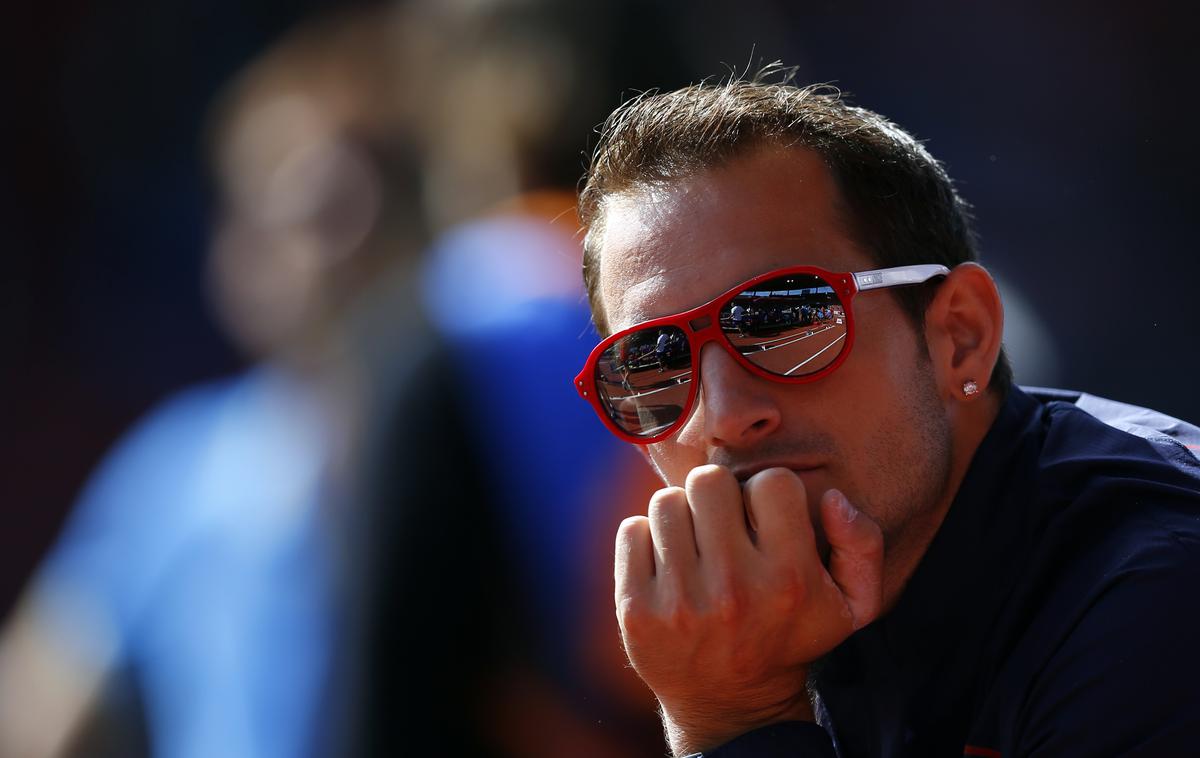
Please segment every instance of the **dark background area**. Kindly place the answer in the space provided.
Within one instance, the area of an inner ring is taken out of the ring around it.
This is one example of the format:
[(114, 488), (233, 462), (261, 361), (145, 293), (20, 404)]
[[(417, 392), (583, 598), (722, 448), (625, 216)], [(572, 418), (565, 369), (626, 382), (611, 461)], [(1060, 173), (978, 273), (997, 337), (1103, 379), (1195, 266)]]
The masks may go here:
[[(929, 0), (904, 4), (748, 1), (721, 7), (662, 0), (624, 3), (596, 30), (617, 53), (631, 36), (678, 46), (691, 70), (663, 72), (659, 81), (615, 81), (611, 106), (637, 88), (669, 87), (777, 58), (799, 67), (799, 81), (831, 81), (926, 140), (975, 207), (985, 263), (1000, 277), (1008, 305), (1038, 337), (1013, 345), (1018, 380), (1083, 389), (1198, 421), (1195, 282), (1200, 271), (1192, 240), (1192, 183), (1199, 167), (1191, 127), (1196, 123), (1194, 30), (1188, 11), (1165, 3), (970, 4)], [(0, 398), (0, 619), (6, 614), (95, 463), (132, 421), (174, 389), (234, 370), (240, 361), (215, 328), (204, 299), (202, 273), (210, 205), (201, 138), (208, 101), (228, 77), (305, 13), (350, 3), (289, 0), (119, 0), (101, 5), (77, 2), (10, 7), (0, 36), (7, 78), (0, 199), (4, 275), (0, 280)], [(600, 7), (577, 1), (580, 24)]]

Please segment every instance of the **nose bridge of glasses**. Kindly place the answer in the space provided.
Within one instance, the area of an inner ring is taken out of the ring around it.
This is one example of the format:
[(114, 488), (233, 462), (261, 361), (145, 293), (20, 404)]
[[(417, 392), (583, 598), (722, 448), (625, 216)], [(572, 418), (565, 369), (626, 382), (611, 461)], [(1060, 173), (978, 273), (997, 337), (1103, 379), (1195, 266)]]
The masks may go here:
[(693, 363), (698, 370), (700, 354), (709, 343), (725, 343), (724, 330), (718, 318), (711, 314), (703, 314), (687, 320), (687, 326), (691, 334), (690, 340), (693, 351)]

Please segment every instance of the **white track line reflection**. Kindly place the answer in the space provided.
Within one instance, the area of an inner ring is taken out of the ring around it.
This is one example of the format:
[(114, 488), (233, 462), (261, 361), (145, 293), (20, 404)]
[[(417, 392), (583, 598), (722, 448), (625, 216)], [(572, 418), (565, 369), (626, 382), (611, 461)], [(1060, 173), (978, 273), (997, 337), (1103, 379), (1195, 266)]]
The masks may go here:
[(833, 341), (816, 353), (790, 369), (783, 374), (788, 375), (802, 367), (813, 360), (845, 338), (845, 333), (842, 333)]
[(680, 385), (690, 383), (692, 371), (689, 370), (671, 379), (672, 384), (643, 392), (621, 396), (609, 396), (614, 401), (622, 401), (636, 399), (648, 396), (665, 391), (675, 389)]
[[(834, 328), (834, 325), (825, 325), (800, 337), (795, 338), (790, 334), (768, 340), (760, 341), (741, 346), (737, 349), (748, 348), (757, 348), (761, 350), (766, 350), (786, 346), (787, 344), (814, 336)], [(778, 342), (783, 340), (792, 340), (779, 345), (771, 345), (772, 342)], [(732, 333), (726, 336), (732, 337)]]

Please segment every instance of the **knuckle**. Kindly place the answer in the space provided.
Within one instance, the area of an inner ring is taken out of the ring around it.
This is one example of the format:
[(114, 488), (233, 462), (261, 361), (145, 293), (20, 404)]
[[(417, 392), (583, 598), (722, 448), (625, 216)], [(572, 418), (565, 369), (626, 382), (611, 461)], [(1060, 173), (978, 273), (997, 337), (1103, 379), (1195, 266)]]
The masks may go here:
[(681, 597), (677, 596), (663, 607), (661, 618), (661, 623), (671, 634), (683, 637), (688, 636), (697, 629), (700, 623), (699, 615), (694, 604)]
[(724, 467), (714, 464), (705, 464), (692, 469), (688, 474), (686, 481), (687, 488), (702, 487), (709, 487), (732, 478), (732, 473)]
[(810, 595), (810, 590), (802, 572), (796, 566), (789, 565), (778, 567), (772, 570), (768, 578), (767, 586), (773, 605), (778, 609), (784, 611), (793, 611), (802, 608), (808, 600)]
[(616, 615), (623, 628), (629, 626), (631, 623), (635, 625), (639, 624), (645, 615), (645, 603), (635, 595), (626, 594), (617, 598), (616, 603)]
[(884, 547), (882, 538), (870, 540), (864, 547), (861, 552), (862, 557), (872, 563), (882, 564), (884, 556)]
[(866, 554), (873, 558), (877, 558), (882, 559), (885, 551), (885, 542), (881, 528), (873, 521), (868, 518), (858, 520), (864, 522), (863, 528), (866, 530), (866, 535), (863, 541), (866, 549)]
[(616, 615), (624, 636), (628, 639), (643, 641), (666, 638), (683, 638), (693, 634), (704, 621), (695, 604), (681, 594), (673, 593), (669, 598), (656, 603), (646, 596), (628, 595), (617, 597)]
[(616, 612), (618, 623), (623, 635), (626, 639), (643, 640), (652, 636), (659, 631), (661, 625), (654, 612), (652, 605), (643, 598), (636, 596), (626, 596), (618, 599), (616, 606)]
[(648, 512), (652, 519), (657, 515), (663, 515), (679, 511), (687, 508), (687, 500), (685, 491), (679, 487), (668, 487), (657, 490), (650, 498)]
[(750, 605), (749, 595), (745, 587), (731, 575), (727, 573), (722, 573), (713, 580), (710, 592), (710, 599), (712, 614), (715, 620), (724, 624), (730, 624), (743, 618)]
[(617, 531), (618, 537), (623, 540), (627, 540), (633, 537), (642, 531), (647, 520), (645, 516), (636, 515), (625, 518), (621, 521)]
[(747, 480), (746, 489), (761, 498), (772, 499), (783, 497), (791, 498), (806, 497), (806, 491), (803, 482), (795, 473), (788, 469), (780, 467), (775, 467), (758, 472)]
[(864, 562), (868, 564), (881, 564), (884, 556), (884, 542), (881, 534), (876, 527), (868, 531), (861, 531), (844, 538), (840, 546), (834, 544), (834, 548), (839, 550), (845, 555), (859, 562)]
[(648, 519), (643, 516), (635, 516), (624, 519), (619, 525), (615, 539), (615, 552), (616, 564), (615, 569), (619, 571), (628, 564), (628, 560), (644, 542), (649, 532), (649, 527)]

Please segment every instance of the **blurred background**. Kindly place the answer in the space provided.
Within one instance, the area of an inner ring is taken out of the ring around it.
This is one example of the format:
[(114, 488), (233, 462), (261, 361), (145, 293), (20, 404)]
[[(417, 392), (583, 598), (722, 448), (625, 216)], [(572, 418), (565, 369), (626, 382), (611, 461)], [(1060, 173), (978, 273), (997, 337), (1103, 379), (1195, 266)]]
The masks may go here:
[[(594, 341), (581, 302), (572, 197), (597, 125), (624, 98), (778, 60), (798, 67), (798, 82), (832, 82), (924, 139), (974, 206), (984, 262), (998, 277), (1008, 310), (1007, 339), (1019, 382), (1081, 389), (1199, 421), (1192, 199), (1195, 48), (1185, 13), (1169, 3), (850, 3), (744, 0), (730, 7), (673, 0), (412, 0), (400, 3), (254, 0), (124, 1), (14, 6), (3, 28), (8, 84), (0, 194), (5, 274), (1, 279), (0, 620), (35, 652), (0, 670), (49, 683), (63, 723), (22, 745), (23, 754), (206, 755), (194, 729), (210, 735), (225, 755), (304, 755), (342, 738), (383, 755), (402, 739), (368, 713), (422, 712), (403, 683), (423, 681), (421, 665), (452, 674), (456, 718), (424, 721), (432, 735), (459, 726), (497, 755), (558, 755), (563, 745), (589, 745), (596, 755), (657, 755), (662, 751), (648, 696), (623, 668), (608, 600), (611, 536), (620, 517), (639, 509), (650, 483), (635, 456), (613, 446), (568, 383)], [(177, 626), (195, 615), (233, 620), (218, 629), (197, 629), (214, 689), (271, 677), (271, 666), (230, 663), (241, 641), (303, 626), (307, 648), (274, 652), (307, 696), (255, 695), (264, 712), (235, 728), (214, 704), (212, 727), (174, 712), (199, 712), (196, 675), (169, 664), (190, 655)], [(296, 603), (252, 624), (239, 616), (229, 586), (255, 601), (239, 570), (265, 578), (255, 591), (290, 585)], [(340, 703), (339, 728), (275, 733), (260, 725), (332, 713)], [(292, 671), (305, 650), (342, 651), (352, 638), (372, 652), (366, 661), (313, 653), (313, 671)], [(428, 606), (430, 588), (395, 579), (417, 575), (478, 600)], [(507, 568), (480, 576), (442, 562), (457, 549)], [(46, 627), (88, 628), (87, 643), (46, 641)], [(222, 493), (201, 497), (180, 482), (199, 482)], [(394, 504), (430, 502), (419, 518)], [(443, 616), (414, 619), (411, 609), (433, 607)], [(312, 547), (313, 535), (329, 533), (337, 544)], [(20, 668), (39, 654), (50, 668)]]

